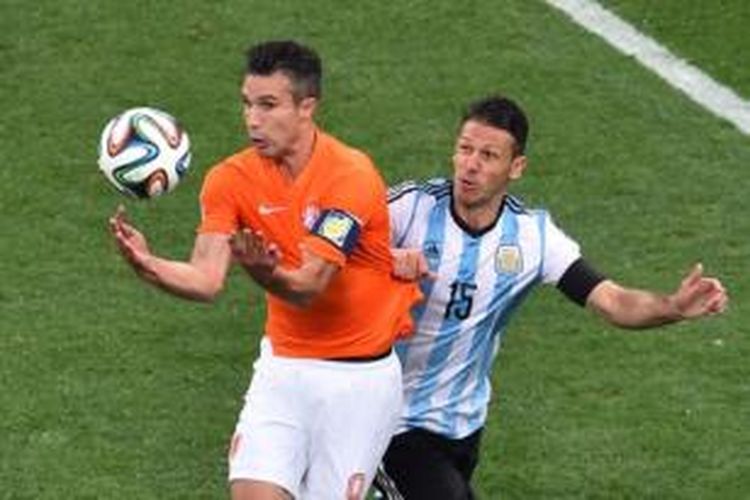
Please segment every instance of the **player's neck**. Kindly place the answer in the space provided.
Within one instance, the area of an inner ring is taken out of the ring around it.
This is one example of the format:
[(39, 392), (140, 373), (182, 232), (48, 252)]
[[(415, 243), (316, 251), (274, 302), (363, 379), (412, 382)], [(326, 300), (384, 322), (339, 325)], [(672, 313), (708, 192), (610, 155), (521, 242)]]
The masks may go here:
[(298, 139), (285, 155), (279, 159), (279, 166), (285, 170), (289, 175), (293, 179), (297, 178), (301, 173), (310, 160), (314, 148), (317, 135), (314, 125), (303, 130)]
[(504, 200), (504, 195), (498, 196), (484, 203), (473, 205), (462, 204), (454, 201), (453, 210), (465, 226), (473, 231), (481, 231), (495, 224)]

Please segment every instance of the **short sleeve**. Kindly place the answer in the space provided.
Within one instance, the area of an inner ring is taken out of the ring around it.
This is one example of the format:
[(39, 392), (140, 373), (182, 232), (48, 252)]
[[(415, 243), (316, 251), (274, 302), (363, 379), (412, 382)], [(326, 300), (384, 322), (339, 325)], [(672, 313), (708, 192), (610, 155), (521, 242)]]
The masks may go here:
[(233, 183), (226, 170), (220, 165), (211, 169), (205, 178), (200, 195), (201, 221), (198, 229), (198, 233), (215, 233), (232, 234), (239, 228), (238, 217), (238, 212), (233, 193)]
[(352, 168), (336, 177), (334, 182), (320, 200), (320, 211), (331, 210), (337, 210), (348, 214), (353, 218), (359, 221), (362, 226), (366, 225), (375, 212), (385, 204), (386, 198), (385, 186), (383, 181), (374, 166), (367, 157), (363, 155), (356, 168)]
[(357, 245), (359, 238), (375, 216), (382, 214), (384, 224), (388, 223), (385, 213), (386, 196), (385, 185), (369, 159), (364, 156), (357, 166), (334, 178), (319, 200), (319, 207), (320, 214), (311, 229), (310, 235), (305, 241), (308, 247), (316, 254), (339, 265), (343, 265), (347, 257)]
[(390, 222), (390, 239), (392, 247), (401, 247), (413, 220), (420, 192), (417, 185), (414, 181), (405, 181), (388, 189), (388, 207)]
[(542, 216), (542, 229), (544, 245), (542, 271), (542, 281), (545, 283), (556, 284), (568, 268), (577, 260), (581, 257), (580, 246), (559, 228), (547, 213), (543, 211)]

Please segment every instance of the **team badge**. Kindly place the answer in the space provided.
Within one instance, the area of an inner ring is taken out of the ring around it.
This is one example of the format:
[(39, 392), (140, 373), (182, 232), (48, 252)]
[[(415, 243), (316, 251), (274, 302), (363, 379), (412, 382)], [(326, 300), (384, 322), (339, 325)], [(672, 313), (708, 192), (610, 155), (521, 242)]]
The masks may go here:
[(357, 220), (349, 214), (340, 210), (333, 209), (331, 210), (325, 210), (319, 217), (311, 229), (313, 233), (327, 240), (348, 255), (353, 249), (360, 231), (360, 226)]
[(312, 230), (320, 214), (320, 210), (317, 206), (313, 204), (308, 204), (304, 209), (302, 213), (302, 220), (303, 224), (308, 230)]
[(520, 249), (517, 245), (502, 245), (502, 244), (497, 247), (495, 258), (495, 268), (497, 273), (502, 274), (518, 274), (523, 268), (523, 261)]

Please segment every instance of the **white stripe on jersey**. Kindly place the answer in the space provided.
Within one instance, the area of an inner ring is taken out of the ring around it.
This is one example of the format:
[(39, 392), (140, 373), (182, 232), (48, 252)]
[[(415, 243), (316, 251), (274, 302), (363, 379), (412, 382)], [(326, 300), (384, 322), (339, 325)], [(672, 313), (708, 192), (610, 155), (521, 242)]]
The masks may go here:
[(438, 280), (420, 283), (426, 300), (413, 310), (417, 333), (397, 345), (396, 350), (403, 364), (405, 405), (399, 432), (415, 427), (429, 430), (453, 438), (463, 438), (478, 430), (484, 423), (491, 390), (489, 377), (492, 363), (499, 348), (502, 334), (511, 314), (532, 287), (539, 282), (556, 283), (570, 264), (580, 257), (579, 246), (555, 226), (545, 211), (527, 211), (516, 198), (507, 197), (497, 225), (480, 235), (470, 235), (454, 221), (450, 207), (451, 182), (442, 179), (433, 179), (424, 184), (404, 183), (388, 192), (393, 246), (404, 248), (421, 248)]

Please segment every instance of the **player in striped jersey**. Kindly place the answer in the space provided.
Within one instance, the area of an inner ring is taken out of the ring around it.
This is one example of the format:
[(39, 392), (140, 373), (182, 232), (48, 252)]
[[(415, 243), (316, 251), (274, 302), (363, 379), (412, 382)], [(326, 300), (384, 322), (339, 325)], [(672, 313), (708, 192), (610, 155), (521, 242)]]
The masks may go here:
[(528, 125), (523, 111), (508, 98), (492, 97), (470, 104), (462, 120), (453, 155), (454, 173), (452, 180), (434, 179), (424, 183), (406, 182), (389, 191), (392, 243), (402, 278), (430, 276), (420, 282), (426, 300), (413, 310), (417, 333), (396, 346), (403, 366), (405, 403), (400, 426), (387, 451), (377, 482), (385, 498), (453, 500), (472, 498), (470, 480), (478, 458), (478, 449), (490, 397), (490, 371), (509, 317), (536, 283), (553, 284), (574, 302), (596, 312), (615, 325), (626, 328), (650, 327), (722, 312), (728, 298), (719, 280), (703, 276), (700, 264), (695, 267), (671, 296), (624, 287), (596, 272), (582, 256), (579, 245), (556, 225), (546, 211), (529, 209), (507, 191), (508, 184), (521, 177), (528, 163), (524, 154)]

